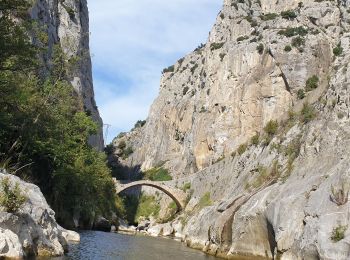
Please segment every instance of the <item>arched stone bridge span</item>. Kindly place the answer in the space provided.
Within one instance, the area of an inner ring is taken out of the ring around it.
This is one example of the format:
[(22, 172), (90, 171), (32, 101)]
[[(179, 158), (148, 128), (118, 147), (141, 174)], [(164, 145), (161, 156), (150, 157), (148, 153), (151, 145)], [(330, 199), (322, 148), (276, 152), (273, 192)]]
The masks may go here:
[(116, 189), (116, 193), (118, 194), (132, 187), (145, 186), (149, 186), (157, 189), (165, 193), (173, 199), (177, 206), (178, 210), (179, 211), (180, 211), (185, 208), (186, 205), (187, 195), (185, 192), (179, 189), (171, 187), (170, 185), (167, 185), (167, 182), (159, 182), (155, 181), (143, 180), (126, 183), (125, 184), (121, 183), (115, 179), (114, 180), (114, 181)]

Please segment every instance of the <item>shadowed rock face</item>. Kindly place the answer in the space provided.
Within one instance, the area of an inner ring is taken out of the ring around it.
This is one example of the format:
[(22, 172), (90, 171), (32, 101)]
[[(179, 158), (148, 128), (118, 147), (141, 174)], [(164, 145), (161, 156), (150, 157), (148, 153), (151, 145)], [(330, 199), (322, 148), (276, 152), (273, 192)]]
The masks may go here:
[(66, 230), (61, 227), (57, 224), (54, 216), (55, 212), (50, 208), (39, 188), (35, 185), (27, 183), (12, 175), (0, 171), (0, 182), (5, 178), (9, 178), (12, 187), (18, 184), (21, 191), (26, 197), (26, 202), (17, 214), (0, 211), (0, 257), (21, 258), (31, 256), (58, 256), (63, 255), (67, 247), (69, 241), (76, 242), (80, 240), (79, 234), (75, 232)]
[(76, 60), (70, 73), (69, 79), (84, 104), (85, 109), (92, 117), (94, 121), (98, 124), (99, 128), (98, 134), (90, 137), (90, 144), (100, 150), (102, 150), (104, 145), (103, 141), (102, 124), (102, 120), (99, 114), (94, 97), (91, 63), (89, 44), (89, 17), (87, 5), (87, 0), (78, 1), (74, 0), (45, 0), (41, 1), (37, 0), (31, 11), (31, 16), (39, 21), (41, 26), (48, 35), (48, 40), (47, 44), (48, 50), (48, 54), (44, 58), (47, 62), (47, 66), (50, 66), (50, 58), (55, 45), (60, 45), (68, 60)]
[[(148, 169), (163, 161), (174, 177), (177, 187), (183, 187), (185, 183), (190, 183), (193, 194), (183, 213), (170, 223), (166, 224), (171, 233), (185, 240), (188, 245), (218, 256), (234, 259), (239, 255), (286, 259), (350, 259), (349, 207), (348, 194), (350, 187), (350, 91), (349, 87), (350, 71), (348, 66), (350, 59), (350, 1), (295, 1), (230, 1), (226, 0), (205, 47), (188, 55), (175, 64), (173, 72), (164, 73), (161, 83), (160, 93), (153, 105), (145, 126), (115, 140), (116, 149), (123, 140), (135, 151), (129, 158), (120, 161), (126, 165), (142, 165), (142, 169)], [(270, 142), (264, 144), (263, 139), (253, 146), (249, 141), (251, 136), (261, 131), (270, 119), (277, 119), (282, 126)], [(298, 90), (305, 90), (308, 79), (315, 75), (318, 77), (318, 88), (306, 92), (306, 98), (298, 98)], [(231, 156), (238, 146), (248, 141), (246, 150)], [(201, 206), (202, 197), (207, 197), (210, 192), (210, 206)], [(291, 108), (299, 119), (288, 119), (287, 113)], [(153, 235), (163, 228), (153, 227)], [(312, 105), (308, 109), (303, 108), (304, 102)]]

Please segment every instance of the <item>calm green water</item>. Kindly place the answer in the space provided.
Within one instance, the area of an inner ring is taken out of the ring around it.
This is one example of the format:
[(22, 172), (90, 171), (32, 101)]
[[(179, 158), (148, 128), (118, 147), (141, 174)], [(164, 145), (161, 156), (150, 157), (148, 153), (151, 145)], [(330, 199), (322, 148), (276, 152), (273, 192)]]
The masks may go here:
[(146, 237), (147, 236), (133, 236), (114, 233), (110, 233), (91, 231), (86, 231), (81, 233), (81, 241), (79, 244), (71, 245), (69, 252), (65, 257), (55, 258), (50, 258), (56, 260), (110, 260), (114, 259), (121, 260), (190, 260), (214, 260), (219, 258), (208, 256), (199, 251), (191, 249), (179, 242), (170, 239)]

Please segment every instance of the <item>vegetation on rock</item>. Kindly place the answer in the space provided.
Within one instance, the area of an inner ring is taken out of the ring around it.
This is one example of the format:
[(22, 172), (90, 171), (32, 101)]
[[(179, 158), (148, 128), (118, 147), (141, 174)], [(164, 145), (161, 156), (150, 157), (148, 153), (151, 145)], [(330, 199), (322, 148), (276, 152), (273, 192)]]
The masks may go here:
[[(114, 187), (104, 154), (97, 151), (88, 144), (89, 137), (97, 132), (97, 127), (74, 90), (69, 80), (72, 67), (72, 59), (68, 59), (59, 46), (55, 46), (51, 61), (51, 66), (49, 70), (41, 57), (46, 54), (46, 50), (32, 43), (29, 33), (34, 33), (34, 38), (43, 33), (26, 14), (29, 7), (27, 1), (1, 1), (0, 6), (2, 13), (0, 20), (0, 107), (0, 166), (10, 171), (16, 171), (19, 176), (25, 177), (38, 185), (57, 214), (58, 221), (64, 224), (71, 223), (73, 214), (80, 213), (88, 223), (97, 214), (103, 214), (107, 217), (114, 209)], [(13, 17), (19, 17), (15, 23)]]
[(307, 123), (314, 119), (316, 117), (316, 113), (314, 108), (310, 105), (307, 103), (305, 103), (300, 113), (300, 121), (303, 123)]
[(314, 75), (313, 76), (307, 79), (306, 84), (305, 90), (307, 91), (311, 91), (317, 88), (318, 86), (319, 80), (318, 76)]
[(344, 205), (348, 202), (349, 194), (349, 184), (342, 182), (340, 186), (341, 187), (335, 188), (332, 184), (331, 189), (331, 200), (339, 206)]
[(172, 180), (172, 178), (168, 170), (162, 167), (156, 167), (148, 170), (143, 173), (144, 179), (147, 179), (153, 181), (167, 181)]
[(210, 192), (206, 192), (200, 199), (199, 203), (198, 204), (199, 208), (201, 209), (205, 207), (210, 206), (212, 205), (212, 201), (211, 199)]
[(119, 197), (116, 201), (118, 212), (119, 217), (126, 219), (130, 224), (136, 224), (143, 218), (147, 218), (152, 216), (156, 218), (159, 216), (160, 207), (155, 197), (142, 194), (139, 196), (134, 195)]
[(348, 227), (347, 225), (340, 225), (336, 227), (335, 227), (332, 232), (331, 236), (331, 240), (334, 242), (338, 242), (345, 238), (345, 233)]
[(6, 176), (1, 182), (1, 187), (2, 191), (0, 197), (0, 206), (3, 207), (6, 212), (12, 213), (16, 213), (20, 210), (27, 199), (27, 198), (21, 191), (19, 187), (19, 184), (17, 182), (14, 186), (10, 183), (10, 179)]
[(343, 47), (342, 49), (340, 42), (333, 50), (333, 54), (336, 56), (340, 56), (343, 52)]

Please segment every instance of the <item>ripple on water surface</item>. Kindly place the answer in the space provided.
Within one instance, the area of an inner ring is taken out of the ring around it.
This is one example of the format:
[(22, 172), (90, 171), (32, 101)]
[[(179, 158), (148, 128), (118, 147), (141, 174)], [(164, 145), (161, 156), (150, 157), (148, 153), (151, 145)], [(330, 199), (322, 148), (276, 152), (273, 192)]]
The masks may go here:
[(55, 258), (50, 258), (57, 260), (109, 260), (113, 259), (122, 260), (185, 260), (200, 260), (204, 259), (209, 260), (213, 260), (218, 258), (206, 255), (202, 252), (191, 249), (179, 242), (173, 240), (161, 238), (155, 238), (143, 236), (133, 236), (114, 233), (110, 233), (90, 231), (81, 232), (81, 243), (72, 245), (71, 244), (69, 252), (65, 257)]

